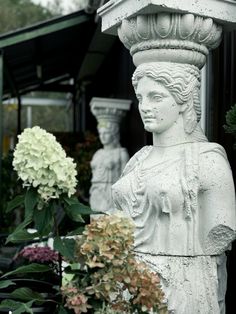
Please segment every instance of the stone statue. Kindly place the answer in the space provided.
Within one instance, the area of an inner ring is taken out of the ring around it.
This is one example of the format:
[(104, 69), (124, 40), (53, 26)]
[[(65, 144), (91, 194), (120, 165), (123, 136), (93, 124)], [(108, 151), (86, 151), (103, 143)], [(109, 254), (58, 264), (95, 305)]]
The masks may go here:
[(98, 129), (99, 137), (103, 147), (96, 152), (93, 157), (91, 162), (92, 176), (90, 192), (90, 205), (93, 210), (100, 211), (111, 214), (114, 210), (114, 206), (111, 194), (111, 187), (119, 178), (125, 166), (129, 159), (128, 151), (120, 145), (120, 130), (119, 126), (121, 119), (124, 115), (126, 110), (128, 110), (130, 105), (130, 101), (99, 98), (93, 98), (91, 104), (91, 110), (99, 122), (97, 128)]
[[(226, 289), (226, 260), (225, 251), (229, 249), (232, 242), (235, 238), (236, 223), (235, 194), (231, 170), (224, 149), (218, 144), (208, 142), (199, 125), (201, 110), (199, 98), (200, 78), (200, 69), (204, 66), (209, 50), (217, 47), (221, 41), (222, 27), (217, 20), (221, 14), (231, 20), (229, 6), (218, 1), (211, 1), (220, 5), (221, 10), (214, 10), (212, 2), (210, 13), (205, 15), (204, 1), (172, 1), (125, 0), (109, 2), (99, 10), (103, 20), (103, 30), (115, 33), (115, 26), (122, 42), (130, 51), (134, 63), (137, 68), (133, 76), (133, 84), (139, 103), (139, 110), (145, 129), (153, 134), (153, 145), (144, 147), (132, 157), (126, 166), (121, 177), (112, 187), (113, 200), (117, 209), (121, 210), (134, 221), (136, 228), (134, 249), (138, 258), (148, 264), (151, 269), (159, 274), (168, 305), (171, 314), (225, 314), (224, 300)], [(209, 18), (213, 14), (216, 20)]]
[(139, 110), (145, 129), (153, 134), (153, 146), (147, 146), (143, 148), (132, 157), (125, 168), (122, 177), (113, 186), (113, 197), (117, 208), (123, 211), (132, 218), (136, 226), (135, 237), (135, 250), (137, 257), (146, 263), (161, 276), (162, 285), (168, 301), (168, 307), (171, 313), (184, 314), (214, 314), (220, 313), (223, 287), (223, 303), (226, 283), (224, 253), (235, 236), (235, 208), (234, 187), (231, 172), (224, 149), (218, 144), (208, 142), (199, 125), (201, 111), (199, 102), (200, 72), (196, 66), (174, 63), (157, 62), (139, 65), (133, 76), (133, 83), (139, 103)]

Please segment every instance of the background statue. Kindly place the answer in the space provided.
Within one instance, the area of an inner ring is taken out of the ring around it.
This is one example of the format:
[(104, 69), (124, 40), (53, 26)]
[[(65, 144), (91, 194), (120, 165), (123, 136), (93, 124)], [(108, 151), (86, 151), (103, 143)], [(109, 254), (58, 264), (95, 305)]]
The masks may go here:
[(194, 65), (164, 62), (155, 62), (140, 64), (133, 75), (133, 83), (139, 103), (139, 110), (145, 129), (153, 134), (153, 146), (145, 146), (131, 158), (125, 168), (122, 176), (113, 186), (113, 197), (116, 207), (132, 218), (136, 226), (135, 237), (135, 251), (138, 258), (145, 262), (160, 275), (162, 285), (168, 301), (168, 307), (171, 313), (180, 314), (215, 314), (224, 313), (224, 298), (226, 287), (226, 269), (224, 252), (229, 248), (231, 242), (235, 237), (235, 198), (233, 181), (231, 172), (224, 149), (218, 144), (208, 142), (199, 125), (201, 111), (199, 102), (200, 70)]
[(91, 103), (91, 110), (99, 122), (97, 128), (98, 129), (99, 137), (103, 147), (96, 152), (93, 157), (91, 162), (92, 176), (90, 192), (90, 205), (93, 210), (105, 212), (111, 214), (114, 210), (114, 204), (112, 200), (111, 187), (119, 178), (125, 166), (129, 159), (128, 151), (120, 145), (120, 129), (119, 127), (121, 119), (124, 115), (126, 110), (128, 110), (130, 105), (130, 101), (121, 100), (123, 106), (121, 107), (119, 102), (115, 99), (115, 103), (111, 107), (112, 101), (111, 99), (107, 99), (108, 103), (102, 99), (102, 105), (98, 98), (94, 98)]

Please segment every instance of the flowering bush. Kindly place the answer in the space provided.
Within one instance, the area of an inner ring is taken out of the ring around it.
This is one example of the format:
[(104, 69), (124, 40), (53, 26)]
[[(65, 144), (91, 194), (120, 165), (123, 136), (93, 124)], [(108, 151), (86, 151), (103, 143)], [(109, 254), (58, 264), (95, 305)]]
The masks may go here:
[[(19, 141), (14, 152), (13, 164), (18, 176), (23, 182), (23, 194), (17, 196), (12, 200), (8, 204), (6, 212), (23, 207), (24, 209), (24, 221), (7, 237), (7, 242), (14, 242), (41, 241), (53, 236), (53, 243), (54, 249), (58, 253), (53, 253), (47, 248), (25, 248), (17, 258), (21, 257), (29, 261), (23, 265), (6, 273), (0, 277), (0, 289), (5, 289), (15, 284), (11, 276), (26, 276), (32, 278), (45, 278), (51, 280), (52, 276), (55, 272), (55, 268), (50, 267), (50, 263), (55, 265), (56, 255), (58, 255), (58, 273), (60, 277), (62, 273), (62, 259), (73, 258), (75, 240), (66, 236), (68, 235), (79, 234), (84, 227), (85, 223), (81, 215), (95, 214), (90, 208), (80, 203), (76, 197), (72, 195), (76, 192), (76, 167), (71, 158), (68, 158), (59, 143), (56, 142), (55, 137), (38, 127), (30, 129), (25, 129), (23, 133), (19, 136)], [(62, 304), (59, 297), (58, 301), (45, 299), (45, 295), (38, 294), (27, 287), (13, 291), (12, 300), (5, 300), (0, 304), (0, 308), (7, 308), (14, 309), (20, 313), (27, 308), (28, 313), (33, 311), (28, 308), (39, 301), (41, 303), (48, 302), (56, 303), (58, 312), (62, 309)], [(76, 230), (67, 230), (63, 237), (60, 233), (60, 225), (65, 217)], [(54, 263), (49, 262), (53, 257)], [(29, 227), (34, 230), (29, 231)], [(22, 301), (30, 301), (25, 303)]]
[[(76, 191), (77, 180), (76, 177), (77, 173), (75, 169), (76, 165), (71, 158), (67, 157), (64, 151), (53, 135), (36, 126), (36, 127), (25, 129), (19, 137), (19, 141), (14, 152), (13, 166), (17, 173), (19, 178), (23, 181), (23, 186), (25, 189), (25, 194), (16, 196), (8, 205), (7, 213), (23, 204), (25, 208), (25, 219), (7, 239), (14, 242), (33, 239), (36, 237), (48, 236), (50, 232), (54, 231), (58, 234), (58, 227), (57, 215), (58, 211), (62, 212), (62, 216), (64, 215), (78, 224), (84, 223), (81, 214), (90, 214), (92, 211), (87, 207), (80, 203), (73, 195)], [(33, 224), (36, 232), (31, 234), (27, 232), (27, 227)], [(62, 245), (58, 236), (56, 243)]]
[[(18, 254), (30, 263), (20, 267), (0, 276), (0, 289), (4, 289), (15, 285), (11, 275), (38, 274), (47, 273), (52, 270), (49, 264), (58, 262), (58, 272), (60, 276), (64, 274), (62, 288), (58, 290), (58, 295), (56, 299), (52, 299), (43, 293), (32, 290), (27, 287), (16, 289), (10, 294), (11, 299), (1, 301), (0, 308), (14, 309), (13, 313), (33, 313), (31, 307), (36, 304), (57, 304), (54, 313), (65, 314), (73, 312), (77, 314), (89, 312), (94, 314), (143, 313), (155, 313), (164, 314), (168, 313), (163, 294), (157, 274), (151, 272), (143, 263), (137, 262), (132, 252), (134, 227), (129, 219), (117, 215), (109, 216), (103, 216), (86, 226), (81, 215), (100, 214), (83, 205), (72, 195), (75, 191), (76, 183), (76, 176), (75, 167), (71, 159), (67, 158), (60, 145), (56, 142), (54, 137), (38, 127), (25, 130), (19, 137), (19, 142), (14, 153), (14, 167), (23, 183), (25, 194), (16, 196), (8, 205), (7, 212), (24, 205), (24, 221), (8, 237), (7, 242), (22, 242), (53, 237), (53, 246), (56, 253), (47, 248), (33, 247), (27, 247)], [(59, 211), (76, 225), (76, 229), (62, 235), (60, 233), (60, 221), (57, 217)], [(62, 271), (62, 259), (70, 264)], [(34, 228), (35, 232), (29, 232), (28, 227)]]
[(42, 199), (42, 200), (47, 201), (53, 198), (59, 198), (60, 195), (64, 193), (69, 197), (75, 193), (77, 181), (76, 178), (77, 173), (76, 170), (76, 165), (71, 158), (67, 157), (64, 151), (53, 135), (49, 133), (37, 126), (25, 129), (23, 133), (18, 136), (19, 141), (14, 152), (13, 167), (17, 172), (19, 177), (24, 182), (24, 186), (32, 186), (37, 189), (38, 193)]
[(76, 240), (74, 261), (69, 268), (69, 278), (65, 275), (62, 292), (66, 299), (66, 305), (69, 309), (73, 309), (76, 314), (85, 313), (92, 307), (95, 313), (102, 313), (106, 307), (107, 312), (103, 313), (143, 313), (168, 313), (167, 308), (164, 302), (164, 295), (160, 287), (160, 282), (157, 274), (151, 272), (143, 263), (137, 262), (132, 251), (134, 226), (128, 218), (112, 215), (93, 220), (90, 225), (87, 225), (81, 237)]

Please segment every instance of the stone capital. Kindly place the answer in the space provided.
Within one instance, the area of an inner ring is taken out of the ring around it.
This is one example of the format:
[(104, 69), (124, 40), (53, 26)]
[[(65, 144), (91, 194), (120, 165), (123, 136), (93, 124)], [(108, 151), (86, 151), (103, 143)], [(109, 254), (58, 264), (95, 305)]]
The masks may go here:
[(122, 21), (118, 28), (118, 34), (120, 39), (132, 55), (134, 64), (137, 66), (145, 62), (170, 62), (191, 64), (196, 66), (201, 69), (205, 63), (209, 50), (218, 46), (221, 40), (222, 28), (218, 25), (210, 18), (206, 18), (189, 14), (169, 13), (164, 13), (140, 15)]
[(236, 29), (236, 0), (110, 0), (98, 10), (98, 14), (102, 17), (102, 31), (107, 33), (116, 34), (118, 26), (121, 24), (122, 20), (142, 14), (151, 14), (167, 12), (184, 14), (189, 13), (199, 16), (212, 19), (225, 28)]
[(102, 18), (102, 30), (107, 33), (118, 34), (125, 47), (129, 49), (132, 56), (134, 64), (137, 66), (145, 62), (171, 62), (195, 65), (200, 69), (204, 66), (209, 50), (217, 47), (220, 43), (221, 39), (222, 29), (227, 28), (236, 29), (236, 0), (134, 0), (110, 0), (97, 11)]
[(99, 123), (107, 121), (108, 122), (115, 123), (119, 124), (121, 119), (130, 108), (131, 102), (131, 100), (121, 99), (102, 98), (98, 97), (93, 97), (90, 103), (91, 112), (96, 118)]

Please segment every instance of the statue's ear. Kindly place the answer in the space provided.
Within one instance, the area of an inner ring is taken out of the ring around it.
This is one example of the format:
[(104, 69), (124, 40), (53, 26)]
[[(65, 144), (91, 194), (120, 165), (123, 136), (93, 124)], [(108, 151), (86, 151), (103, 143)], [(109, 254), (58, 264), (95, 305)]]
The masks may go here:
[(187, 103), (182, 105), (181, 107), (183, 115), (184, 129), (187, 134), (191, 134), (193, 132), (197, 125), (197, 116), (196, 112), (194, 108), (193, 99), (191, 98)]
[(179, 111), (182, 115), (188, 108), (189, 104), (188, 103), (184, 103), (184, 104), (179, 105)]

